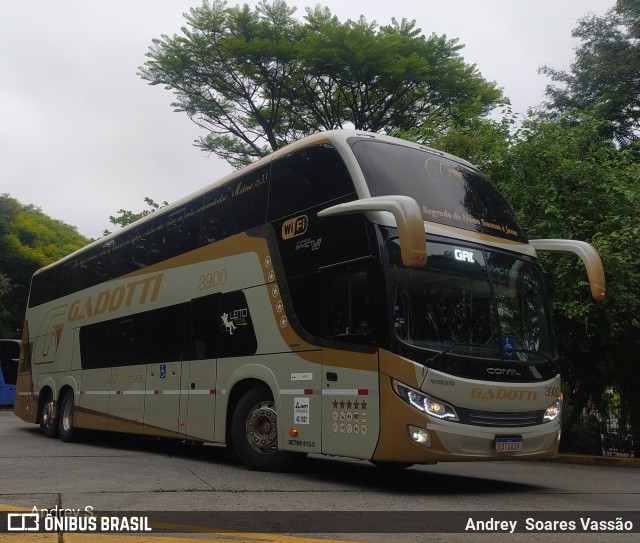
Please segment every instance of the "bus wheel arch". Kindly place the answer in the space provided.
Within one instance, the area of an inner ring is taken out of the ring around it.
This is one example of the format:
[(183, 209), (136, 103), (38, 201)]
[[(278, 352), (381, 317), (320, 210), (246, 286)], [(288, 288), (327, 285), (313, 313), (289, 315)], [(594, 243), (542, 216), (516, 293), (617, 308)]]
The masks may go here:
[(57, 409), (57, 404), (54, 400), (53, 390), (47, 386), (40, 391), (38, 405), (38, 420), (42, 431), (46, 437), (54, 438), (58, 437), (58, 424), (57, 420), (58, 416)]
[(249, 382), (242, 382), (239, 388), (234, 387), (230, 399), (228, 411), (228, 437), (227, 442), (231, 444), (234, 452), (241, 461), (251, 469), (265, 471), (283, 471), (289, 468), (300, 455), (289, 451), (278, 450), (278, 436), (279, 426), (275, 400), (272, 391), (264, 382), (257, 380), (246, 380)]
[(58, 432), (62, 441), (67, 442), (72, 442), (77, 434), (77, 430), (75, 426), (75, 402), (74, 391), (70, 386), (66, 386), (60, 392), (58, 424)]

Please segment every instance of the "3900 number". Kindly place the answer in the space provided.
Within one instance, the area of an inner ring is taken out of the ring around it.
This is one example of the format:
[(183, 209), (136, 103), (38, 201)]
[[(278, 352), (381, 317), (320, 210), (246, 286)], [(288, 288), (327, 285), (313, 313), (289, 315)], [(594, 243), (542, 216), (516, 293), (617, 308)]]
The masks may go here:
[(558, 397), (560, 393), (560, 388), (558, 387), (552, 386), (554, 387), (545, 387), (545, 396), (548, 397)]
[(199, 290), (205, 290), (219, 286), (224, 285), (227, 280), (227, 271), (225, 268), (218, 270), (201, 275), (199, 279)]

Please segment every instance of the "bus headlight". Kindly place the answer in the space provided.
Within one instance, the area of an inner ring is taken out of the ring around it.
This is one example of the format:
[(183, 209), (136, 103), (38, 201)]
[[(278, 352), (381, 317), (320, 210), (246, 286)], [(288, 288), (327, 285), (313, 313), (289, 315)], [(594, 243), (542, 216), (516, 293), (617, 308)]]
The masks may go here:
[(444, 420), (454, 421), (458, 421), (457, 414), (452, 406), (403, 384), (392, 378), (392, 386), (397, 395), (408, 404), (417, 409), (433, 417)]
[(562, 403), (560, 400), (556, 400), (553, 404), (546, 409), (543, 416), (543, 422), (550, 422), (558, 418), (562, 411)]

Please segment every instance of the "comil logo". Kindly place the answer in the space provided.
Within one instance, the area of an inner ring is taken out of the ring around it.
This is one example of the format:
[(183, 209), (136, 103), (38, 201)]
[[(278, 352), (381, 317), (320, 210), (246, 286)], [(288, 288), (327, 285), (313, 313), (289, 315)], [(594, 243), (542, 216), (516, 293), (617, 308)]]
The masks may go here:
[(297, 217), (290, 219), (284, 222), (282, 226), (282, 239), (285, 240), (300, 236), (306, 233), (308, 226), (308, 218), (305, 214)]

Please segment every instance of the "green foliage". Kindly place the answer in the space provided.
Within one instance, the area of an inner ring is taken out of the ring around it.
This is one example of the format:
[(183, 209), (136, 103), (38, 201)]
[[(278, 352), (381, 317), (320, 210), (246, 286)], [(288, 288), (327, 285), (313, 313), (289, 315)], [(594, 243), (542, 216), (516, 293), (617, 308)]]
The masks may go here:
[(505, 101), (499, 88), (482, 78), (474, 66), (466, 64), (459, 54), (462, 47), (457, 40), (435, 35), (424, 37), (413, 21), (393, 19), (390, 25), (379, 26), (365, 19), (341, 21), (326, 8), (307, 9), (303, 22), (294, 18), (295, 9), (281, 0), (261, 1), (252, 12), (248, 5), (231, 7), (221, 0), (213, 0), (189, 11), (181, 34), (154, 39), (139, 75), (153, 85), (161, 84), (174, 92), (176, 111), (185, 111), (194, 122), (210, 132), (197, 142), (198, 146), (223, 158), (237, 168), (286, 144), (319, 130), (352, 126), (358, 129), (394, 133), (416, 127), (442, 127), (452, 122), (462, 123), (483, 116), (497, 104)]
[(500, 120), (496, 120), (484, 118), (472, 118), (463, 123), (450, 122), (446, 128), (438, 127), (432, 130), (428, 127), (414, 128), (396, 135), (452, 154), (469, 161), (483, 171), (488, 172), (495, 170), (503, 163), (511, 149), (513, 141), (513, 132), (517, 124), (517, 118), (506, 108)]
[(580, 112), (589, 109), (595, 110), (599, 118), (610, 121), (609, 133), (622, 147), (638, 139), (638, 130), (640, 126), (640, 49), (640, 3), (636, 0), (618, 0), (617, 5), (601, 17), (592, 14), (580, 20), (572, 33), (573, 37), (581, 40), (581, 44), (576, 51), (576, 58), (567, 72), (544, 66), (541, 70), (559, 85), (547, 87), (549, 99), (548, 110), (552, 113)]
[(64, 223), (51, 218), (34, 206), (22, 204), (4, 193), (0, 198), (0, 337), (18, 337), (24, 315), (31, 277), (36, 270), (86, 245), (88, 240), (79, 234), (75, 228)]
[(583, 112), (577, 124), (574, 113), (569, 119), (562, 117), (551, 121), (531, 116), (514, 135), (511, 147), (505, 160), (491, 168), (492, 178), (506, 197), (531, 238), (568, 238), (592, 242), (603, 260), (607, 281), (607, 300), (596, 304), (590, 297), (585, 270), (581, 262), (575, 257), (540, 255), (541, 263), (546, 272), (547, 284), (563, 367), (563, 376), (569, 383), (569, 402), (574, 405), (574, 417), (565, 418), (568, 429), (590, 399), (597, 404), (607, 386), (616, 385), (623, 393), (625, 400), (630, 400), (628, 376), (638, 374), (636, 349), (640, 344), (640, 277), (634, 270), (640, 269), (640, 228), (636, 217), (640, 206), (640, 165), (632, 159), (633, 150), (621, 150), (605, 137), (608, 123)]

